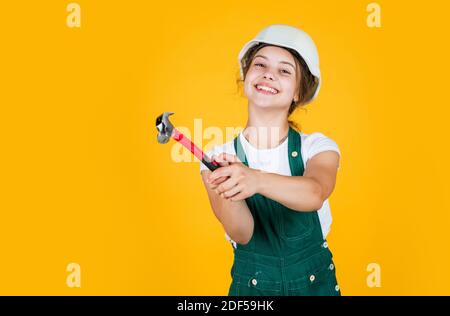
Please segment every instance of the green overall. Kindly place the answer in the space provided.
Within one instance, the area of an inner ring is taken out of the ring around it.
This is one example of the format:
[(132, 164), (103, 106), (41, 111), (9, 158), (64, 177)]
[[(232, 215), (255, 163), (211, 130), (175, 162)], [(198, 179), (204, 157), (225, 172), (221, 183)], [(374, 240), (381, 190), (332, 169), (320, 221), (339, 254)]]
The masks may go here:
[[(274, 295), (330, 295), (337, 296), (341, 295), (336, 278), (336, 272), (332, 258), (332, 254), (323, 236), (317, 210), (305, 212), (292, 210), (277, 202), (259, 194), (255, 194), (245, 200), (254, 219), (254, 231), (251, 240), (245, 245), (238, 244), (234, 251), (234, 261), (231, 271), (232, 281), (228, 295), (233, 296)], [(290, 126), (288, 137), (288, 147), (289, 163), (292, 176), (302, 176), (304, 172), (303, 162), (301, 155), (301, 138), (299, 133)], [(248, 162), (238, 136), (234, 140), (235, 151), (240, 160), (248, 167)]]

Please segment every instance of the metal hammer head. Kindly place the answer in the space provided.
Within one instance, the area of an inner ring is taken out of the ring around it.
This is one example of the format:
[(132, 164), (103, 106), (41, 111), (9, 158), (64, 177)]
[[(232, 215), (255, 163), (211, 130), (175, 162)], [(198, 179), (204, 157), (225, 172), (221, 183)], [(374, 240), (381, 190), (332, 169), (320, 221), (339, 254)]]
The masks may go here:
[(175, 113), (172, 112), (165, 112), (156, 118), (156, 127), (158, 131), (157, 139), (159, 143), (164, 144), (168, 142), (169, 141), (173, 131), (173, 126), (170, 122), (168, 117), (173, 114)]

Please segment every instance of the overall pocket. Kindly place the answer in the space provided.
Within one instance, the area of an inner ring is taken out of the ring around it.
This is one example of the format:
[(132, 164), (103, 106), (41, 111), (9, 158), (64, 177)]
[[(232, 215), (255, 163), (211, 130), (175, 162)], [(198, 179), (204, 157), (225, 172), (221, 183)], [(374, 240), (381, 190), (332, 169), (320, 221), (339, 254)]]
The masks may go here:
[(268, 279), (264, 276), (260, 274), (250, 275), (243, 275), (235, 274), (233, 281), (230, 287), (229, 295), (244, 296), (280, 296), (281, 294), (282, 286), (281, 281), (277, 281)]
[(340, 290), (338, 284), (337, 285), (336, 273), (333, 261), (330, 261), (329, 264), (323, 266), (318, 269), (313, 270), (309, 273), (302, 277), (288, 282), (288, 296), (340, 296)]
[(312, 233), (314, 227), (313, 216), (317, 216), (315, 212), (305, 212), (295, 211), (285, 207), (281, 207), (279, 211), (279, 219), (280, 235), (284, 240), (291, 241), (295, 241), (299, 240), (308, 236)]
[(274, 268), (263, 265), (256, 262), (252, 262), (248, 260), (240, 260), (235, 257), (232, 270), (232, 282), (230, 286), (229, 293), (230, 296), (276, 296), (281, 295), (282, 289), (282, 283), (274, 273)]

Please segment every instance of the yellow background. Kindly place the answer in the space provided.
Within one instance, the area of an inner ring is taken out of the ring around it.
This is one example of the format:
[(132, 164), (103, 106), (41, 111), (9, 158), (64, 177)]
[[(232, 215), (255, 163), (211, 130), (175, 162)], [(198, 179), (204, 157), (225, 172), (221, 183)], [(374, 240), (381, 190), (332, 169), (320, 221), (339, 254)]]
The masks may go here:
[[(296, 112), (295, 117), (306, 133), (321, 132), (337, 142), (342, 153), (341, 165), (335, 190), (330, 198), (333, 221), (329, 242), (336, 263), (338, 280), (344, 295), (450, 295), (449, 201), (448, 96), (448, 19), (449, 5), (444, 1), (411, 2), (403, 1), (377, 1), (381, 6), (381, 28), (368, 28), (366, 6), (371, 1), (257, 1), (81, 1), (81, 28), (68, 28), (66, 22), (68, 1), (4, 2), (0, 11), (1, 53), (0, 133), (1, 145), (0, 294), (117, 295), (226, 295), (231, 277), (232, 249), (212, 212), (200, 177), (198, 162), (174, 163), (170, 155), (173, 144), (161, 145), (156, 142), (155, 117), (165, 111), (173, 111), (172, 123), (193, 129), (194, 119), (203, 119), (203, 127), (245, 126), (247, 100), (236, 93), (237, 55), (241, 47), (265, 26), (275, 23), (291, 24), (307, 31), (314, 38), (319, 50), (323, 83), (318, 99), (308, 106), (308, 112)], [(81, 288), (68, 288), (66, 267), (71, 261), (81, 265)], [(368, 288), (366, 266), (373, 262), (381, 265), (381, 288)]]

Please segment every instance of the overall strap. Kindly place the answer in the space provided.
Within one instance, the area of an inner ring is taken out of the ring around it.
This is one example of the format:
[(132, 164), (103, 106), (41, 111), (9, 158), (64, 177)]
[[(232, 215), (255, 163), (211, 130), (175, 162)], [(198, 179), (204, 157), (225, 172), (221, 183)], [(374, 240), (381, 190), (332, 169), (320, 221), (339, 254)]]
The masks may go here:
[(301, 141), (301, 135), (294, 128), (290, 127), (289, 128), (288, 145), (288, 149), (289, 163), (292, 176), (302, 176), (304, 172), (304, 168), (303, 161), (301, 153), (302, 146)]
[(246, 157), (245, 152), (243, 148), (239, 138), (239, 134), (235, 137), (234, 142), (234, 147), (236, 154), (236, 155), (242, 163), (248, 167), (248, 162)]

